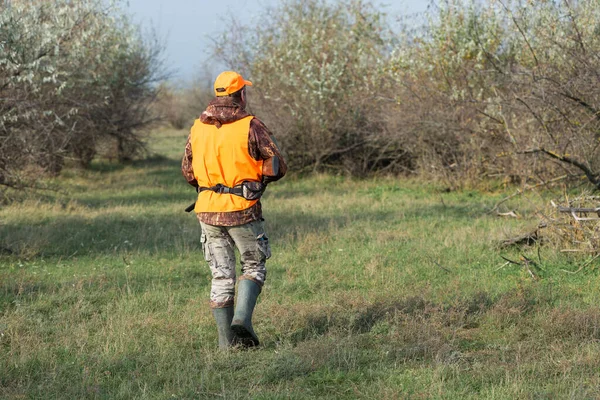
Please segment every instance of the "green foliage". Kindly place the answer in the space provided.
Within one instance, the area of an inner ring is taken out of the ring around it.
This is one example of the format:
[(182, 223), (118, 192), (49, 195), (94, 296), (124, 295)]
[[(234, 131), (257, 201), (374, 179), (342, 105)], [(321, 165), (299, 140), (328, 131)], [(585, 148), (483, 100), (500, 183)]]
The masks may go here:
[(153, 81), (157, 79), (159, 49), (155, 44), (144, 41), (138, 29), (129, 22), (116, 3), (109, 5), (102, 1), (92, 0), (74, 2), (65, 0), (41, 1), (6, 1), (0, 12), (0, 92), (2, 99), (0, 106), (0, 185), (17, 186), (40, 173), (36, 166), (49, 173), (59, 173), (67, 156), (74, 156), (86, 166), (93, 158), (101, 142), (111, 139), (116, 143), (114, 152), (122, 160), (129, 159), (144, 148), (138, 130), (152, 121), (147, 108), (154, 97)]
[[(399, 96), (411, 95), (419, 101), (417, 122), (446, 127), (440, 131), (420, 129), (417, 148), (422, 169), (433, 168), (433, 172), (460, 177), (475, 173), (479, 176), (492, 175), (525, 181), (534, 177), (550, 178), (565, 171), (572, 176), (584, 173), (589, 181), (598, 187), (600, 180), (600, 166), (598, 162), (598, 141), (600, 100), (597, 76), (600, 46), (597, 33), (600, 22), (600, 7), (596, 1), (561, 2), (547, 1), (493, 1), (485, 2), (450, 0), (441, 3), (435, 14), (430, 14), (425, 34), (419, 38), (412, 38), (396, 49), (391, 68), (398, 81), (410, 88)], [(531, 162), (530, 152), (551, 157), (553, 152), (564, 165), (556, 169), (556, 164)], [(410, 105), (400, 106), (408, 112), (416, 110)]]
[[(372, 3), (360, 1), (331, 2), (291, 0), (264, 13), (258, 25), (240, 28), (233, 20), (216, 49), (216, 54), (254, 81), (255, 108), (277, 135), (293, 169), (334, 170), (360, 176), (373, 171), (414, 172), (446, 181), (452, 188), (499, 177), (506, 183), (538, 182), (564, 176), (579, 182), (581, 174), (596, 187), (600, 187), (599, 143), (600, 110), (598, 69), (600, 7), (597, 1), (503, 1), (447, 0), (432, 3), (421, 28), (412, 30), (405, 23), (396, 34), (389, 31), (385, 17)], [(562, 163), (546, 162), (550, 157)]]
[(159, 87), (157, 100), (154, 106), (154, 113), (159, 116), (173, 128), (178, 129), (189, 129), (214, 96), (212, 85), (206, 85), (208, 79), (203, 82), (197, 80), (188, 86), (183, 88), (172, 85), (166, 82), (162, 82)]
[[(250, 96), (258, 94), (257, 112), (276, 133), (293, 168), (319, 170), (327, 169), (342, 170), (358, 175), (386, 167), (392, 169), (408, 162), (403, 156), (401, 144), (388, 134), (382, 120), (381, 98), (389, 95), (390, 88), (383, 70), (392, 36), (385, 24), (384, 16), (370, 2), (356, 1), (329, 2), (321, 0), (287, 1), (270, 10), (260, 25), (254, 28), (244, 27), (244, 37), (234, 28), (226, 34), (216, 52), (235, 67), (247, 72), (255, 84)], [(237, 45), (237, 49), (232, 53), (227, 50)]]

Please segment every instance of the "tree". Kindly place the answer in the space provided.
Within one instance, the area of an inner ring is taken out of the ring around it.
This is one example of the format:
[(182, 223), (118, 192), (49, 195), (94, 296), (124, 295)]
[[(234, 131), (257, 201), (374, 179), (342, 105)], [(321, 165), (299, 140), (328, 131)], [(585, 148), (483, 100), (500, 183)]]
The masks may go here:
[(60, 172), (67, 157), (74, 157), (86, 166), (95, 155), (98, 143), (112, 137), (119, 143), (119, 158), (124, 161), (142, 149), (141, 129), (154, 120), (147, 111), (157, 92), (153, 84), (160, 78), (160, 47), (154, 42), (145, 42), (138, 28), (131, 24), (115, 2), (108, 6), (102, 0), (87, 0), (75, 2), (64, 0), (36, 1), (5, 1), (0, 13), (0, 139), (0, 185), (19, 187), (32, 182), (43, 172), (56, 174)]
[(392, 90), (384, 70), (392, 39), (382, 14), (370, 3), (362, 1), (344, 1), (332, 3), (323, 0), (293, 1), (285, 2), (268, 12), (261, 24), (255, 28), (245, 27), (241, 29), (233, 22), (216, 49), (217, 54), (233, 68), (245, 71), (255, 84), (251, 93), (259, 98), (253, 103), (270, 128), (274, 130), (293, 168), (298, 169), (343, 171), (357, 175), (385, 168), (390, 170), (403, 168), (411, 161), (398, 137), (390, 134), (384, 121), (386, 103), (396, 103), (386, 99)]
[[(565, 172), (571, 175), (583, 173), (598, 188), (600, 167), (598, 163), (600, 91), (598, 76), (600, 44), (598, 33), (600, 29), (600, 6), (597, 1), (492, 1), (486, 2), (447, 0), (430, 17), (425, 36), (397, 48), (393, 67), (398, 81), (409, 87), (424, 111), (424, 118), (417, 119), (424, 124), (433, 123), (445, 129), (442, 135), (429, 134), (424, 130), (419, 131), (424, 144), (418, 154), (420, 160), (432, 158), (422, 156), (436, 146), (429, 142), (440, 143), (439, 162), (422, 163), (459, 177), (470, 172), (474, 176), (502, 176), (523, 181), (530, 179), (545, 180)], [(545, 155), (549, 161), (559, 160), (562, 165), (532, 160), (530, 154)]]

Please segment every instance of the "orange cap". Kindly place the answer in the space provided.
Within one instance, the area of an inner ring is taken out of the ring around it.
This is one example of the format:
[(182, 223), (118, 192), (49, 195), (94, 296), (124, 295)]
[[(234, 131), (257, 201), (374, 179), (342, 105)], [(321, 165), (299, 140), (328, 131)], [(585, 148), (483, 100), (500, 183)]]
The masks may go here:
[(244, 78), (239, 74), (235, 72), (231, 71), (225, 71), (220, 74), (216, 79), (214, 85), (215, 94), (217, 97), (226, 96), (236, 92), (243, 88), (245, 85), (252, 86), (252, 82), (244, 80)]

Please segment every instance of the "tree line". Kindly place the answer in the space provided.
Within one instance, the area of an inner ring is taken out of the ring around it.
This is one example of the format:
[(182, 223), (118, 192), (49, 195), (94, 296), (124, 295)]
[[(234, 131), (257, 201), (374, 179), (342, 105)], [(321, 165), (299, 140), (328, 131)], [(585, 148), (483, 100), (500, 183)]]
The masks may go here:
[[(254, 81), (250, 109), (261, 117), (276, 135), (293, 171), (326, 171), (357, 176), (386, 173), (415, 175), (446, 181), (451, 187), (484, 180), (497, 180), (508, 183), (544, 182), (559, 179), (588, 182), (597, 189), (600, 185), (600, 4), (595, 0), (444, 0), (431, 3), (428, 11), (418, 17), (418, 25), (406, 18), (390, 28), (390, 19), (371, 1), (286, 0), (264, 11), (258, 22), (245, 26), (233, 18), (214, 43), (214, 56)], [(117, 4), (98, 0), (0, 0), (0, 185), (17, 187), (44, 173), (58, 174), (68, 159), (87, 166), (103, 147), (110, 146), (120, 161), (130, 160), (144, 151), (143, 129), (163, 115), (178, 128), (186, 127), (201, 112), (210, 97), (210, 89), (169, 90), (161, 81), (160, 44), (144, 37)]]
[(445, 0), (431, 3), (418, 26), (406, 19), (394, 31), (382, 12), (372, 2), (356, 0), (329, 2), (322, 0), (288, 0), (267, 12), (258, 24), (244, 27), (234, 24), (224, 32), (215, 49), (218, 56), (252, 77), (258, 97), (255, 108), (276, 133), (295, 170), (331, 170), (362, 176), (376, 172), (408, 173), (443, 179), (453, 186), (484, 179), (521, 183), (529, 181), (541, 182), (561, 176), (578, 180), (583, 178), (600, 189), (600, 3), (595, 0)]

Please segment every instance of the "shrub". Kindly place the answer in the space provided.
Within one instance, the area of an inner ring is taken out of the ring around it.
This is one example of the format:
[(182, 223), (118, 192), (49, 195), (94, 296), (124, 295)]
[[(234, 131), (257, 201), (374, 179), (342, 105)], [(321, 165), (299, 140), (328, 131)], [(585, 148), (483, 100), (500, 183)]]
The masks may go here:
[(173, 86), (173, 85), (163, 82), (159, 87), (158, 101), (155, 105), (155, 114), (172, 127), (176, 129), (189, 129), (205, 108), (213, 97), (212, 88), (204, 84), (199, 81), (195, 81), (183, 88)]
[(153, 120), (148, 108), (154, 99), (156, 91), (153, 84), (160, 76), (160, 47), (154, 42), (144, 41), (138, 29), (129, 22), (116, 4), (107, 7), (102, 0), (87, 0), (75, 2), (64, 0), (38, 1), (5, 1), (0, 16), (0, 96), (3, 100), (0, 104), (0, 185), (17, 187), (33, 180), (43, 171), (55, 174), (60, 172), (67, 157), (74, 157), (86, 166), (93, 159), (99, 142), (111, 137), (118, 145), (118, 158), (125, 162), (143, 149), (141, 130)]
[(258, 27), (237, 29), (234, 23), (215, 51), (234, 68), (246, 72), (253, 80), (252, 96), (258, 96), (257, 102), (250, 101), (270, 128), (276, 133), (291, 166), (297, 170), (341, 170), (357, 175), (380, 169), (398, 170), (410, 166), (411, 158), (397, 136), (390, 133), (384, 121), (389, 104), (394, 104), (390, 82), (384, 73), (391, 37), (384, 21), (384, 16), (369, 3), (361, 1), (344, 1), (332, 3), (321, 0), (287, 1), (268, 12), (266, 17)]
[[(561, 2), (545, 1), (485, 2), (446, 0), (430, 16), (423, 37), (410, 37), (397, 48), (391, 65), (398, 82), (402, 82), (410, 98), (420, 105), (406, 108), (409, 113), (417, 108), (415, 121), (424, 126), (432, 125), (440, 129), (418, 129), (419, 144), (417, 152), (421, 167), (445, 172), (460, 180), (467, 172), (474, 176), (500, 176), (521, 181), (532, 179), (545, 180), (565, 171), (574, 175), (584, 173), (591, 182), (599, 187), (598, 142), (600, 101), (598, 88), (600, 7), (596, 1)], [(554, 163), (532, 162), (530, 154), (538, 154), (561, 161), (563, 165), (559, 167)]]
[(432, 3), (423, 27), (391, 34), (381, 13), (371, 3), (351, 0), (340, 2), (290, 0), (268, 11), (259, 25), (241, 28), (234, 20), (215, 49), (216, 53), (233, 68), (241, 70), (257, 83), (252, 94), (258, 94), (255, 107), (277, 134), (293, 168), (316, 170), (328, 169), (341, 170), (357, 175), (373, 171), (417, 171), (430, 177), (446, 179), (453, 187), (479, 179), (501, 178), (506, 182), (544, 181), (562, 174), (579, 178), (582, 174), (596, 186), (600, 188), (600, 169), (598, 153), (600, 138), (599, 58), (600, 48), (600, 5), (594, 0), (571, 2), (508, 0), (502, 1), (446, 0)]

